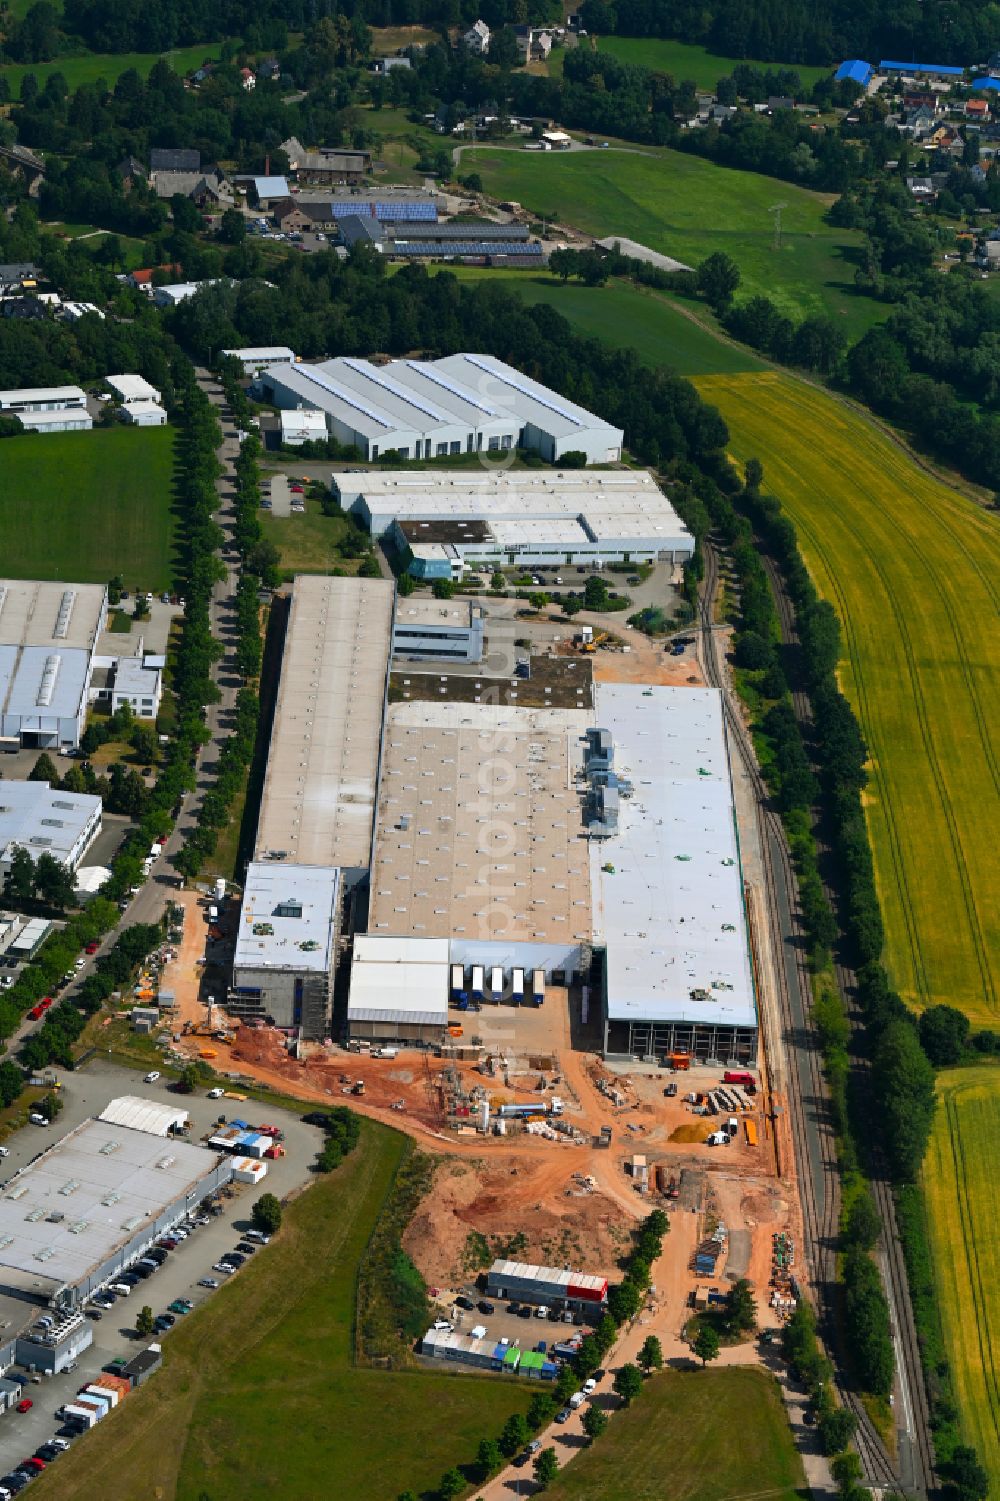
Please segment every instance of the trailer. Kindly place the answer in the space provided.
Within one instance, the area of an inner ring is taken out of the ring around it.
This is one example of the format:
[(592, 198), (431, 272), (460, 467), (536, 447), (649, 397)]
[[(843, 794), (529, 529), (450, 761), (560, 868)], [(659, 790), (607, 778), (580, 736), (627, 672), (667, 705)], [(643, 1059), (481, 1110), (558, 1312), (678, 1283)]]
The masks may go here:
[[(467, 1010), (468, 998), (465, 981), (465, 969), (463, 964), (451, 964), (451, 997), (453, 1002)], [(465, 1005), (461, 1006), (464, 1001)]]
[(532, 974), (532, 998), (533, 1004), (537, 1007), (543, 1004), (545, 996), (545, 973), (543, 969), (535, 969)]
[(758, 1134), (757, 1125), (754, 1120), (748, 1118), (744, 1120), (744, 1128), (746, 1139), (748, 1145), (754, 1147), (758, 1145)]
[(491, 969), (491, 976), (490, 987), (492, 999), (497, 1003), (503, 998), (504, 984), (504, 976), (502, 966), (493, 966)]
[(512, 969), (511, 998), (512, 1004), (519, 1006), (524, 1003), (524, 970), (520, 968)]
[(472, 984), (471, 988), (473, 1000), (482, 1002), (484, 996), (484, 988), (485, 982), (484, 971), (484, 967), (480, 965), (475, 965), (472, 969)]
[(549, 1101), (538, 1101), (523, 1103), (503, 1104), (498, 1107), (496, 1113), (500, 1119), (522, 1119), (540, 1116), (557, 1116), (563, 1113), (564, 1103), (560, 1098), (554, 1097)]

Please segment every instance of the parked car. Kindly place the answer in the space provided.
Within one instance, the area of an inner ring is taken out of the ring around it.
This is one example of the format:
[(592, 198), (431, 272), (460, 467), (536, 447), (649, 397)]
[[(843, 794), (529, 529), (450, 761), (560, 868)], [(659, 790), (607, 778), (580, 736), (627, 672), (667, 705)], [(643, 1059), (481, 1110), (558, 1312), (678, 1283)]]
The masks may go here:
[(496, 1311), (494, 1303), (484, 1299), (479, 1301), (477, 1306), (479, 1311), (486, 1315), (494, 1315)]
[(437, 1332), (451, 1332), (453, 1328), (452, 1322), (442, 1318), (437, 1318), (433, 1324), (433, 1330)]
[(92, 955), (98, 952), (99, 946), (99, 942), (96, 940), (86, 943), (85, 950), (86, 955)]
[(34, 1404), (32, 1399), (28, 1398), (24, 1398), (16, 1404), (16, 1411), (21, 1414), (26, 1413), (31, 1410)]
[(464, 1295), (460, 1295), (455, 1298), (455, 1306), (463, 1310), (470, 1311), (474, 1309), (475, 1305), (472, 1299)]
[(596, 1390), (598, 1383), (594, 1377), (590, 1377), (584, 1382), (581, 1390), (585, 1396), (589, 1396)]
[(153, 1070), (144, 1075), (144, 1083), (152, 1083), (157, 1081), (160, 1077), (160, 1072), (157, 1070)]
[(555, 1421), (561, 1424), (566, 1422), (569, 1418), (571, 1414), (571, 1409), (567, 1407), (559, 1411), (556, 1415)]
[(237, 1269), (231, 1265), (222, 1262), (218, 1262), (213, 1265), (212, 1270), (218, 1272), (229, 1275)]
[(198, 1285), (213, 1290), (218, 1288), (219, 1284), (216, 1278), (206, 1277), (199, 1279)]

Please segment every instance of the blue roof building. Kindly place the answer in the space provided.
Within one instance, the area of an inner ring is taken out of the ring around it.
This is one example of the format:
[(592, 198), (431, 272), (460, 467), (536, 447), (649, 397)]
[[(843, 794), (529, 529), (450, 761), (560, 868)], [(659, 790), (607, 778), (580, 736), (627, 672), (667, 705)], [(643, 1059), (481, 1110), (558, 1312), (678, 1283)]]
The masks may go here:
[(1000, 79), (992, 76), (986, 76), (973, 80), (972, 87), (978, 91), (1000, 91)]
[(879, 64), (879, 71), (885, 73), (894, 73), (914, 76), (923, 74), (933, 76), (961, 78), (966, 70), (960, 66), (927, 64), (912, 62), (882, 60)]
[(851, 81), (857, 83), (866, 88), (874, 73), (873, 67), (864, 60), (855, 59), (843, 62), (834, 74), (834, 82)]

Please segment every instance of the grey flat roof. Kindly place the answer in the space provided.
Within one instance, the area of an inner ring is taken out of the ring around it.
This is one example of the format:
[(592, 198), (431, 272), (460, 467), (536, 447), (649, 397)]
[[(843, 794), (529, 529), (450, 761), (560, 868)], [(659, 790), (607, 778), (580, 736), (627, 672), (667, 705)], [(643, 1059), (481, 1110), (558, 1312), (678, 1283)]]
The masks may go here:
[(752, 1028), (756, 1020), (732, 788), (720, 693), (713, 689), (596, 683), (596, 724), (609, 730), (614, 740), (614, 771), (634, 784), (631, 797), (620, 800), (618, 834), (593, 844), (590, 854), (595, 940), (606, 945), (608, 1008), (611, 1019), (692, 1021)]
[(234, 960), (234, 969), (245, 968), (329, 972), (333, 961), (339, 887), (339, 870), (285, 862), (253, 861), (247, 868)]
[(104, 609), (105, 590), (102, 585), (0, 578), (0, 643), (18, 646), (41, 646), (54, 650), (63, 650), (74, 647), (91, 649), (96, 645)]
[(604, 430), (614, 435), (617, 447), (622, 443), (623, 431), (500, 360), (488, 355), (462, 353), (449, 356), (436, 362), (438, 372), (466, 386), (476, 399), (515, 412), (523, 423), (530, 422), (545, 432), (564, 437), (577, 431)]
[(6, 1283), (47, 1295), (60, 1286), (78, 1284), (140, 1229), (195, 1187), (216, 1166), (218, 1155), (201, 1147), (90, 1119), (70, 1132), (12, 1178), (0, 1194), (0, 1263)]
[(408, 597), (400, 597), (396, 602), (395, 623), (398, 628), (417, 628), (429, 626), (446, 626), (471, 628), (474, 611), (481, 616), (482, 608), (470, 599), (439, 600), (429, 596), (412, 595)]
[(282, 850), (289, 861), (318, 866), (366, 867), (369, 861), (384, 700), (391, 643), (394, 586), (390, 581), (299, 575), (294, 582), (256, 842), (256, 857), (263, 860)]
[(409, 701), (390, 706), (383, 757), (376, 854), (371, 879), (369, 930), (373, 935), (564, 942), (569, 946), (589, 939), (592, 925), (589, 866), (575, 776), (582, 759), (582, 738), (593, 716), (586, 710), (534, 709), (490, 704)]
[(101, 799), (95, 795), (71, 793), (52, 789), (47, 782), (18, 781), (6, 778), (0, 781), (0, 857), (5, 857), (11, 845), (23, 845), (36, 860), (41, 853), (50, 854), (64, 863), (68, 861), (78, 841), (101, 810)]

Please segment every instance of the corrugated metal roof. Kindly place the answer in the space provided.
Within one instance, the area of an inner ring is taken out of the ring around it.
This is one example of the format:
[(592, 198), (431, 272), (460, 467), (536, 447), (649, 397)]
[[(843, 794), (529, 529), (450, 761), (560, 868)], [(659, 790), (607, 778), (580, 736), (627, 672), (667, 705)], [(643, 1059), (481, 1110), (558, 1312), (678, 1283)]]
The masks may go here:
[(864, 60), (854, 59), (843, 62), (834, 74), (835, 81), (853, 81), (865, 86), (870, 80), (874, 71), (871, 65)]
[(521, 1281), (545, 1283), (557, 1288), (564, 1288), (571, 1284), (575, 1287), (600, 1292), (607, 1288), (607, 1278), (566, 1269), (562, 1269), (508, 1260), (496, 1260), (489, 1269), (489, 1276), (501, 1282), (505, 1277)]
[(163, 1137), (168, 1135), (172, 1125), (182, 1126), (188, 1121), (189, 1112), (182, 1108), (132, 1096), (124, 1096), (110, 1101), (98, 1118), (102, 1121), (125, 1127), (151, 1135)]

